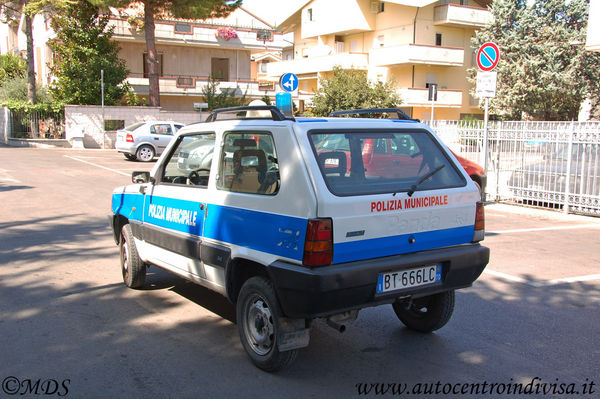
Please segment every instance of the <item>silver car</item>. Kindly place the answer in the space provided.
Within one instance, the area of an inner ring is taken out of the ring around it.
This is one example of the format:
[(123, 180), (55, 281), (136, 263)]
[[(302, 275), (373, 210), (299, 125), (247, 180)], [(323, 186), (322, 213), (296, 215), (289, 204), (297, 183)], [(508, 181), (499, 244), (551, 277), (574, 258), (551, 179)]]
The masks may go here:
[(126, 127), (117, 131), (117, 135), (115, 147), (119, 152), (123, 153), (128, 160), (137, 160), (145, 162), (149, 162), (156, 156), (161, 154), (172, 139), (177, 131), (185, 125), (171, 121), (151, 121), (149, 122), (139, 122)]

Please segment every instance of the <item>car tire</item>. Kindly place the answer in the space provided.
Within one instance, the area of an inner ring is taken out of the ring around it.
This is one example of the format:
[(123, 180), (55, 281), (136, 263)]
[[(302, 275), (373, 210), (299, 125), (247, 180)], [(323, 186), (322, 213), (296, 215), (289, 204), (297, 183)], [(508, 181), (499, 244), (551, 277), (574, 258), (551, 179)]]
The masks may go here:
[(143, 162), (148, 162), (152, 161), (155, 155), (155, 152), (151, 145), (142, 145), (137, 149), (136, 154), (136, 159)]
[(121, 228), (120, 247), (120, 258), (123, 280), (126, 286), (132, 288), (139, 288), (144, 287), (146, 275), (146, 264), (141, 260), (138, 252), (136, 246), (130, 224), (126, 224)]
[(136, 156), (128, 153), (124, 153), (124, 155), (126, 159), (131, 161), (136, 160)]
[(422, 298), (397, 300), (392, 305), (395, 312), (400, 321), (408, 328), (419, 332), (428, 333), (439, 329), (445, 325), (450, 319), (453, 312), (455, 301), (455, 294), (454, 290), (444, 292)]
[(236, 305), (238, 331), (243, 347), (254, 364), (261, 369), (271, 372), (280, 370), (288, 366), (295, 360), (298, 350), (282, 351), (278, 349), (277, 337), (279, 326), (279, 320), (282, 314), (274, 289), (270, 281), (263, 277), (252, 277), (243, 284)]

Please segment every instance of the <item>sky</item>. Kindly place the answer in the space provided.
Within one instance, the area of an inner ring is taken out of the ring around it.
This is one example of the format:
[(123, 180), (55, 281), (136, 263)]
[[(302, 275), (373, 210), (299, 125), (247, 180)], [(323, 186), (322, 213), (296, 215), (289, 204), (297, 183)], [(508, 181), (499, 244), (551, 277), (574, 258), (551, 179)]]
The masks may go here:
[[(243, 0), (242, 6), (258, 16), (259, 17), (274, 25), (281, 23), (284, 17), (288, 15), (295, 8), (299, 7), (308, 1), (306, 0), (278, 0), (275, 2), (271, 0)], [(273, 7), (275, 3), (277, 7)]]

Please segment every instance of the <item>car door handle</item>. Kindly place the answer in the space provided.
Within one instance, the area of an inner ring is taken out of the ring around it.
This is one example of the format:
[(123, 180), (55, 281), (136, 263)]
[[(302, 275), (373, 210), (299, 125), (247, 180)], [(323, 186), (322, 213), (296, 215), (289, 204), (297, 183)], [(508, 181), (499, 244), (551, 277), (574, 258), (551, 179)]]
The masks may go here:
[(154, 140), (159, 140), (159, 138), (157, 137), (155, 137)]

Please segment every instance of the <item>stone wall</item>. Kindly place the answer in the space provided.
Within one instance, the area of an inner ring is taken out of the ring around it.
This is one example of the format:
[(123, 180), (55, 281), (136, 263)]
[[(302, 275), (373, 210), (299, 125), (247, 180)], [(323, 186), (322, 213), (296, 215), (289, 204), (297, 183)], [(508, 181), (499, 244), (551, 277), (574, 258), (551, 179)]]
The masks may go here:
[[(102, 106), (85, 106), (67, 105), (65, 108), (65, 131), (66, 139), (71, 142), (83, 137), (83, 144), (85, 148), (114, 148), (114, 144), (116, 133), (115, 131), (108, 131), (104, 133), (102, 127)], [(188, 112), (170, 111), (162, 111), (160, 107), (105, 106), (104, 109), (104, 121), (110, 120), (123, 121), (125, 127), (137, 122), (148, 121), (173, 121), (188, 124), (203, 121), (207, 114), (193, 111)]]

